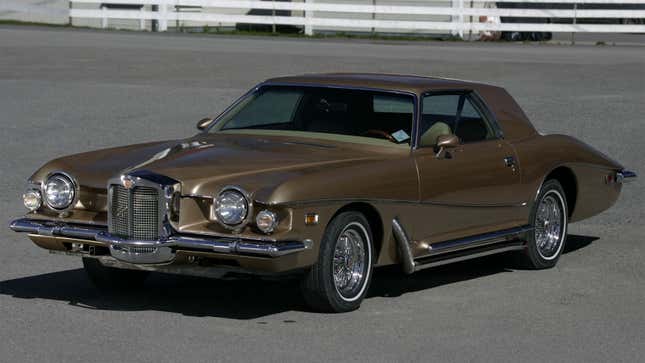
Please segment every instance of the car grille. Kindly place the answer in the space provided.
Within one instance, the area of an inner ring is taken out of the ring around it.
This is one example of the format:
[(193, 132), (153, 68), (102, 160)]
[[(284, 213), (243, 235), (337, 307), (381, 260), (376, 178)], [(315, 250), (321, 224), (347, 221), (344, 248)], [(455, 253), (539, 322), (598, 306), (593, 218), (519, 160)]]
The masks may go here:
[(111, 197), (109, 210), (110, 214), (110, 218), (109, 233), (125, 238), (143, 240), (157, 240), (159, 236), (159, 193), (157, 189), (151, 187), (137, 186), (129, 190), (120, 185), (111, 185)]

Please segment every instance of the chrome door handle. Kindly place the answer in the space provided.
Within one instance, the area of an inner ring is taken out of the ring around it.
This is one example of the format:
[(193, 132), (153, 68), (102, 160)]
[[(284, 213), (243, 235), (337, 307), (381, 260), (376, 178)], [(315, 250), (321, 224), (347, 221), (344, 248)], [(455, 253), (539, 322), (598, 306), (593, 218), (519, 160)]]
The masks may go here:
[(505, 166), (509, 167), (513, 167), (516, 165), (515, 158), (512, 156), (508, 156), (504, 158), (504, 162)]

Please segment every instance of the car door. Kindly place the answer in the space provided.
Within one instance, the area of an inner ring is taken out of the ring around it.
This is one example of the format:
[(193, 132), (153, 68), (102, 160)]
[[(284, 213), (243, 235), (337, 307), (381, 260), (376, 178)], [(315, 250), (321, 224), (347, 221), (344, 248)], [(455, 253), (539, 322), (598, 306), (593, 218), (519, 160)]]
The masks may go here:
[[(518, 218), (518, 208), (522, 207), (517, 191), (520, 186), (520, 170), (514, 150), (503, 138), (491, 114), (475, 93), (466, 91), (427, 94), (423, 97), (417, 145), (413, 153), (419, 175), (419, 191), (421, 204), (428, 212), (420, 240), (430, 243), (460, 238), (512, 227), (523, 224)], [(436, 137), (451, 133), (459, 137), (460, 143), (457, 147), (441, 150), (436, 148)]]

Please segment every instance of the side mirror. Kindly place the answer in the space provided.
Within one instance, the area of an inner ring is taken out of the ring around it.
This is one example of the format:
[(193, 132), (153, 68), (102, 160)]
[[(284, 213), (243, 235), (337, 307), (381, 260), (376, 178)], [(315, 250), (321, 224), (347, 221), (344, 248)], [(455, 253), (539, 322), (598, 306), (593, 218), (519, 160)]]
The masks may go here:
[(443, 153), (445, 149), (455, 148), (460, 145), (460, 141), (457, 136), (453, 134), (443, 135), (438, 136), (437, 141), (436, 147), (438, 150), (435, 156), (436, 158), (440, 158)]
[(198, 130), (203, 131), (209, 127), (212, 123), (214, 121), (213, 118), (204, 118), (199, 121), (198, 122), (196, 126)]

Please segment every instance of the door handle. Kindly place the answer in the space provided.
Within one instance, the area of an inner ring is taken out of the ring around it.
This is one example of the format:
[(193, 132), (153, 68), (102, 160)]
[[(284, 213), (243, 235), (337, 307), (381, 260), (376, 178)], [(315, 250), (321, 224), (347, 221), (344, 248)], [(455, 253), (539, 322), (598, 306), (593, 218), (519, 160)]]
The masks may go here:
[(511, 168), (513, 174), (515, 174), (517, 169), (516, 168), (516, 161), (514, 157), (512, 156), (508, 156), (504, 158), (504, 162), (505, 166)]

